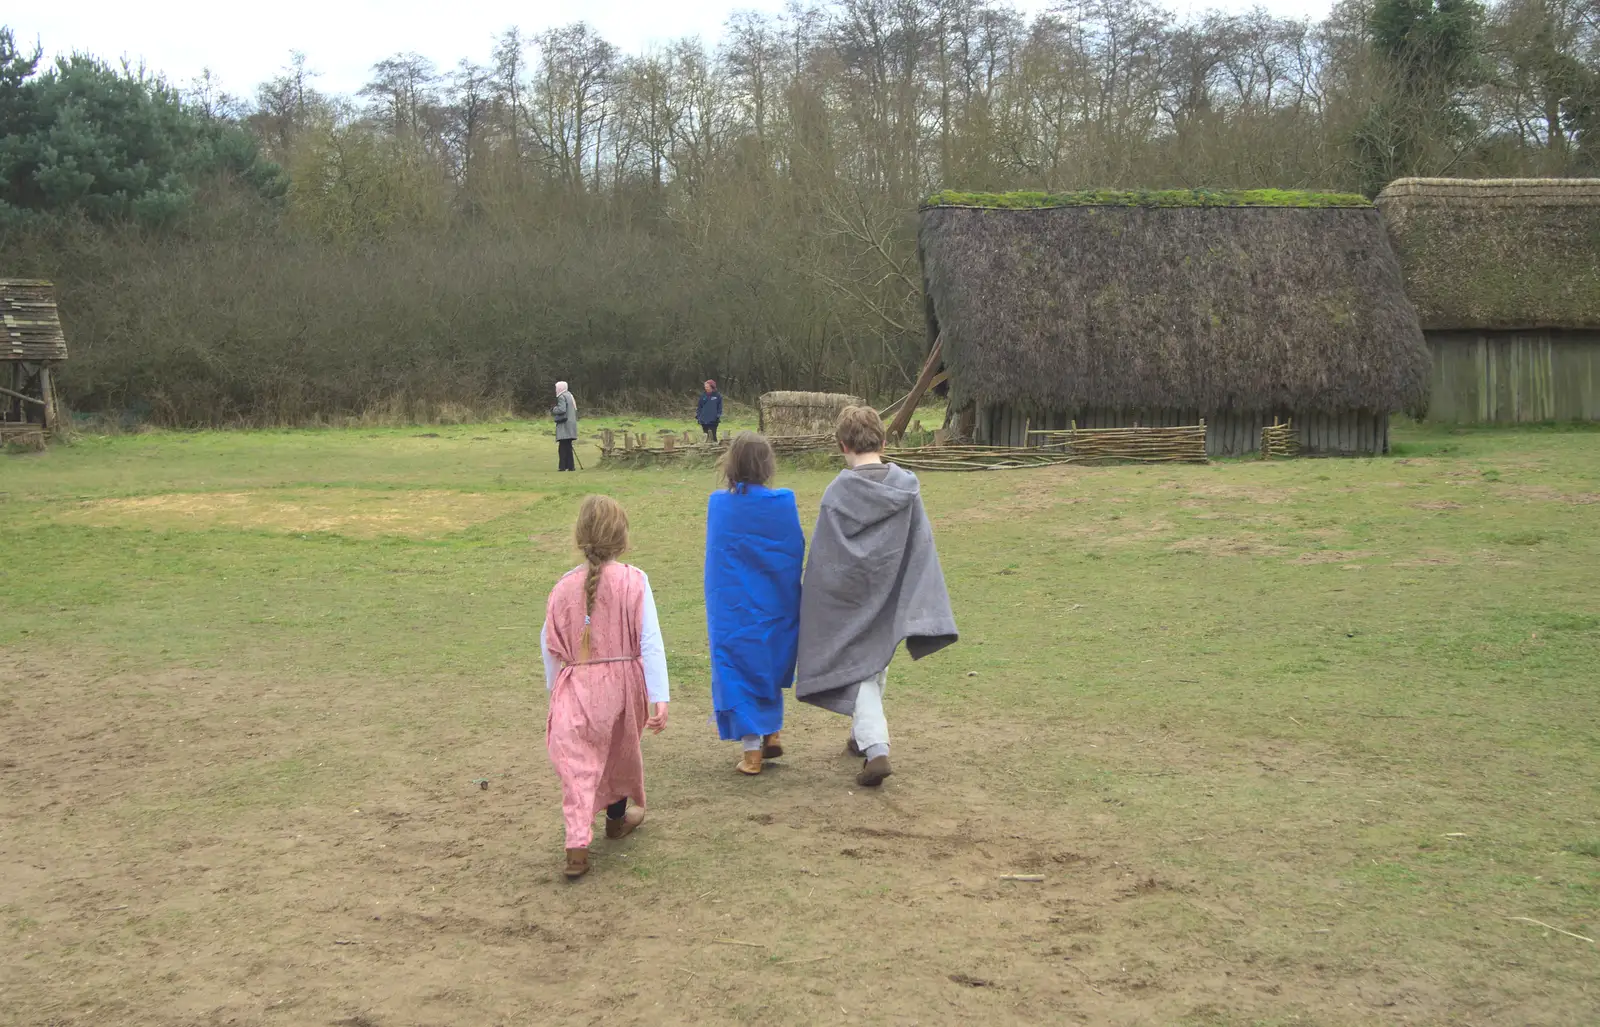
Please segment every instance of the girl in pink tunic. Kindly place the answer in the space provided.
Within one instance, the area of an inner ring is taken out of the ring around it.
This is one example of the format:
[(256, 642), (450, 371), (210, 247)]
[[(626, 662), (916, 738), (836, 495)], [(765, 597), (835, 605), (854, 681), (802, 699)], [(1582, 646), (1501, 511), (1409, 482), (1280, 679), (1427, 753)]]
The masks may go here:
[(667, 726), (669, 694), (665, 657), (656, 610), (646, 574), (616, 560), (628, 546), (628, 520), (621, 506), (610, 497), (590, 496), (583, 502), (574, 536), (586, 562), (563, 577), (549, 595), (541, 645), (550, 702), (547, 724), (547, 751), (562, 783), (566, 838), (566, 877), (574, 879), (586, 874), (595, 814), (606, 809), (606, 837), (622, 839), (644, 822), (645, 802), (641, 740), (646, 728), (658, 734)]

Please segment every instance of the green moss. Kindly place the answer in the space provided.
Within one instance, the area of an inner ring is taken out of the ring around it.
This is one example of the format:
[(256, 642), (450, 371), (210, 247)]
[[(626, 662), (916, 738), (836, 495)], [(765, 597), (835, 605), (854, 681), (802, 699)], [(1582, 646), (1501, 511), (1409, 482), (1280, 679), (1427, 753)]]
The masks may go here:
[(1040, 192), (978, 193), (943, 191), (928, 198), (924, 206), (952, 206), (1000, 209), (1029, 209), (1086, 206), (1149, 207), (1276, 207), (1299, 208), (1370, 208), (1372, 203), (1360, 195), (1276, 190), (1219, 191), (1191, 190), (1132, 191), (1092, 190), (1056, 194)]

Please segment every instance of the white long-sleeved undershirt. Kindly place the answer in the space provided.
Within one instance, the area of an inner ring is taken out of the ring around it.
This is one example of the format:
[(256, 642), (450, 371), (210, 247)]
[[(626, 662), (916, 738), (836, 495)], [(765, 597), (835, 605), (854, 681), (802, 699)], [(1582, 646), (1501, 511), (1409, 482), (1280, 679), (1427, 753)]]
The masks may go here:
[[(670, 702), (670, 691), (664, 645), (657, 612), (647, 575), (640, 571), (644, 581), (643, 612), (641, 630), (641, 657), (649, 702), (654, 703)], [(546, 681), (547, 691), (551, 689), (562, 667), (562, 661), (550, 653), (547, 642), (548, 621), (541, 627), (540, 646)]]

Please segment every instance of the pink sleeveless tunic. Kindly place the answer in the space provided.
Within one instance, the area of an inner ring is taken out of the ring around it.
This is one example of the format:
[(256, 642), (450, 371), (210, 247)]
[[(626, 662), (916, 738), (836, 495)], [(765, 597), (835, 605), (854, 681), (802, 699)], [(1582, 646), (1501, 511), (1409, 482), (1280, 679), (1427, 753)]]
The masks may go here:
[(582, 566), (562, 577), (547, 601), (545, 640), (549, 653), (564, 664), (552, 688), (547, 723), (547, 751), (562, 783), (567, 848), (588, 847), (596, 813), (625, 797), (641, 807), (645, 805), (641, 740), (648, 717), (648, 699), (640, 651), (645, 577), (637, 568), (613, 562), (604, 566), (590, 621), (590, 646), (587, 660), (580, 663), (587, 567)]

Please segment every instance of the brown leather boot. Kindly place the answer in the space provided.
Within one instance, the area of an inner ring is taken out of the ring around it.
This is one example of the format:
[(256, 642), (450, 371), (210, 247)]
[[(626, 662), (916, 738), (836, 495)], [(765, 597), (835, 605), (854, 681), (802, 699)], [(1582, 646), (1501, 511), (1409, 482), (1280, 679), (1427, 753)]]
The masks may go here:
[(863, 758), (864, 754), (857, 744), (853, 736), (848, 739), (844, 752), (844, 755), (855, 758)]
[(763, 743), (762, 756), (767, 759), (774, 759), (784, 756), (784, 751), (780, 738), (781, 732), (773, 732), (772, 734), (764, 736)]
[(857, 784), (863, 787), (877, 787), (889, 776), (893, 773), (887, 756), (880, 756), (865, 761), (862, 771), (857, 775)]
[(645, 810), (639, 807), (629, 807), (622, 818), (613, 819), (608, 817), (606, 821), (606, 837), (613, 840), (625, 837), (633, 832), (645, 820)]
[(563, 875), (570, 880), (575, 880), (586, 874), (589, 870), (588, 848), (566, 848), (566, 863)]
[(752, 776), (760, 774), (762, 770), (763, 756), (763, 751), (759, 749), (743, 751), (742, 759), (736, 766), (737, 771), (742, 774)]

